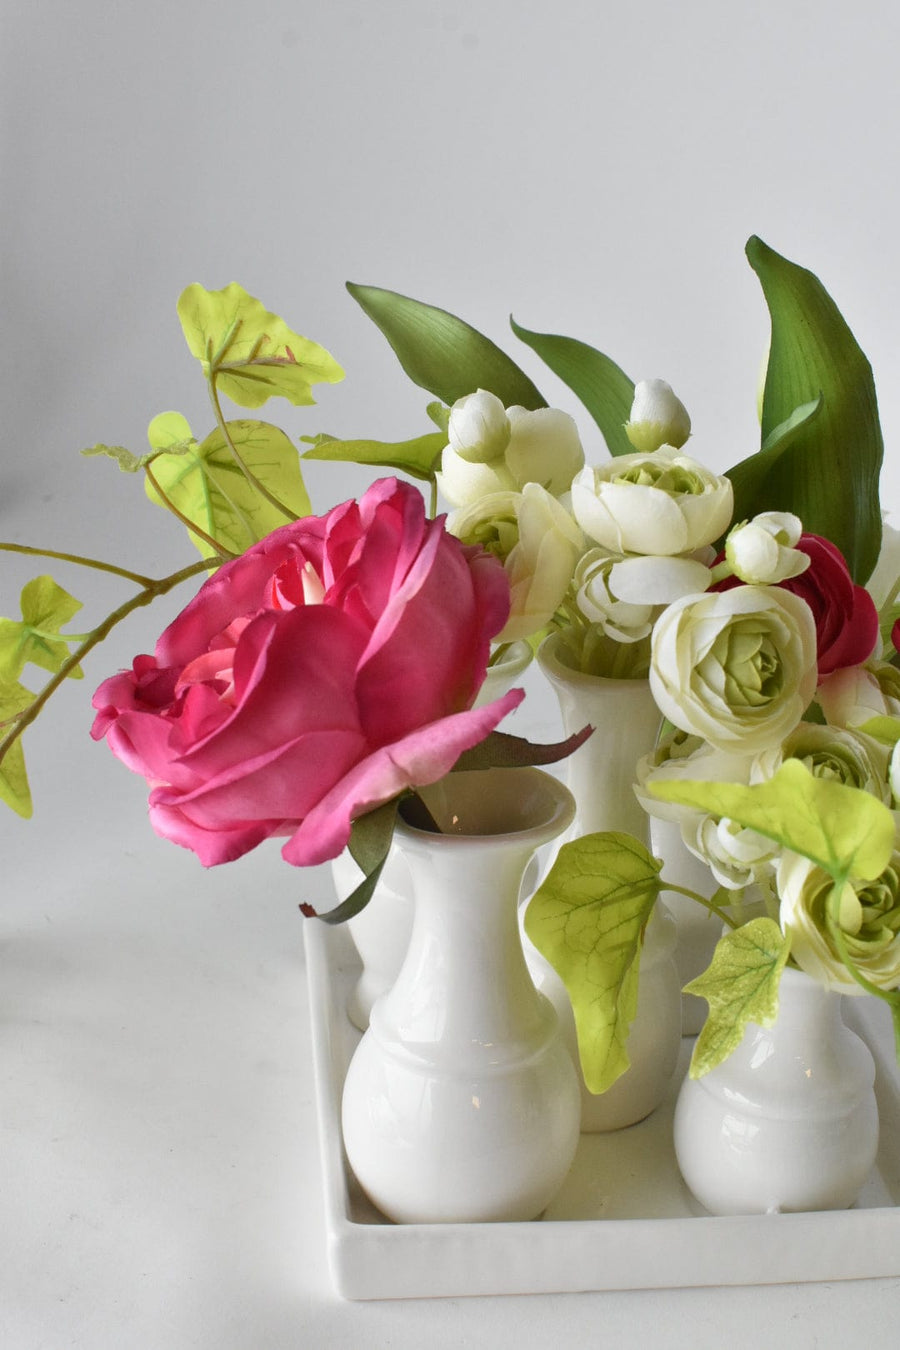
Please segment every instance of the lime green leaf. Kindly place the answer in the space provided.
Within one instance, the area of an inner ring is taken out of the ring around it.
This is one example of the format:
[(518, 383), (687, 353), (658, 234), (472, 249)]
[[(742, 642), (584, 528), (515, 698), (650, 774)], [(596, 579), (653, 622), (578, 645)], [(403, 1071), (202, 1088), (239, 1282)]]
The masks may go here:
[(545, 401), (531, 381), (508, 356), (491, 341), (462, 320), (445, 311), (384, 289), (347, 282), (348, 291), (385, 336), (409, 378), (448, 405), (480, 388), (495, 394), (506, 407), (519, 405), (531, 410), (546, 406)]
[(158, 415), (151, 420), (147, 430), (148, 441), (155, 452), (164, 452), (176, 454), (188, 453), (197, 445), (187, 418), (176, 412), (170, 411)]
[(189, 348), (200, 361), (207, 379), (240, 406), (257, 409), (272, 396), (286, 397), (294, 406), (314, 403), (310, 386), (320, 382), (334, 383), (344, 378), (342, 369), (324, 348), (295, 332), (235, 282), (218, 291), (208, 291), (196, 283), (187, 287), (178, 300), (178, 313)]
[(448, 435), (449, 424), (450, 416), (450, 409), (439, 401), (431, 401), (426, 407), (426, 412), (430, 419), (439, 429), (443, 433), (446, 441)]
[(332, 461), (344, 461), (395, 469), (421, 480), (430, 481), (447, 439), (439, 431), (401, 442), (389, 443), (367, 440), (342, 441), (331, 438), (317, 438), (313, 448), (304, 452), (303, 458)]
[(566, 758), (582, 745), (592, 733), (593, 727), (588, 726), (558, 743), (534, 743), (522, 737), (495, 731), (489, 734), (480, 743), (463, 753), (453, 766), (453, 771), (462, 771), (548, 765)]
[[(765, 475), (754, 475), (747, 464), (731, 471), (741, 499), (735, 519), (746, 518), (764, 510), (792, 511), (800, 517), (807, 531), (828, 537), (843, 551), (854, 579), (863, 584), (873, 570), (880, 548), (879, 476), (884, 450), (871, 367), (831, 297), (815, 275), (780, 256), (755, 236), (747, 244), (747, 256), (762, 285), (772, 321), (772, 336), (762, 407), (762, 444), (771, 455), (773, 434), (792, 418), (799, 419), (783, 433), (790, 440), (768, 466)], [(823, 407), (816, 414), (802, 417), (802, 409), (821, 398)]]
[[(250, 484), (234, 458), (222, 432), (217, 428), (200, 445), (180, 443), (176, 452), (158, 454), (151, 467), (154, 479), (177, 510), (217, 543), (238, 554), (284, 523), (286, 517)], [(240, 419), (225, 425), (247, 467), (281, 502), (299, 517), (310, 513), (310, 505), (300, 470), (298, 450), (281, 430), (267, 423)], [(198, 534), (190, 536), (203, 557), (209, 553), (209, 546)], [(148, 477), (145, 489), (150, 500), (165, 506)]]
[(525, 933), (563, 979), (574, 1011), (581, 1064), (587, 1088), (595, 1094), (606, 1090), (629, 1066), (626, 1046), (628, 1030), (637, 1006), (639, 956), (643, 932), (660, 889), (659, 864), (634, 837), (617, 833), (589, 834), (563, 846), (552, 868), (526, 909)]
[[(31, 795), (29, 788), (21, 739), (16, 739), (6, 750), (0, 762), (0, 798), (23, 818), (30, 818), (33, 812)], [(0, 683), (0, 724), (4, 723), (26, 709), (34, 700), (34, 694), (17, 682), (7, 683)], [(0, 734), (7, 729), (0, 727)]]
[(649, 784), (649, 792), (663, 800), (689, 805), (747, 827), (808, 858), (831, 874), (838, 885), (851, 876), (869, 881), (879, 877), (889, 862), (894, 846), (894, 820), (887, 807), (865, 791), (812, 775), (800, 760), (788, 759), (771, 779), (749, 787), (732, 783), (665, 780)]
[[(69, 639), (58, 631), (82, 608), (81, 603), (62, 588), (47, 574), (28, 581), (21, 593), (22, 621), (0, 618), (0, 682), (7, 684), (14, 683), (26, 664), (30, 662), (52, 673), (57, 673), (69, 658)], [(83, 674), (79, 666), (70, 671), (71, 678), (81, 678)]]
[(872, 718), (854, 728), (854, 730), (869, 736), (883, 744), (893, 747), (900, 739), (900, 717), (893, 717), (883, 715)]
[(777, 923), (769, 918), (758, 918), (728, 933), (717, 944), (711, 964), (704, 973), (685, 986), (685, 992), (707, 999), (709, 1014), (695, 1044), (690, 1067), (690, 1078), (699, 1078), (726, 1059), (740, 1043), (749, 1021), (763, 1027), (771, 1026), (777, 1016), (779, 979), (790, 952), (790, 941), (782, 933)]
[(364, 879), (346, 899), (333, 909), (320, 915), (310, 904), (301, 904), (300, 909), (306, 917), (319, 917), (322, 921), (331, 925), (341, 923), (356, 916), (364, 908), (371, 898), (381, 874), (391, 846), (400, 797), (387, 802), (355, 820), (352, 825), (349, 847), (351, 855), (364, 874)]
[(772, 430), (759, 451), (728, 471), (726, 476), (731, 480), (734, 493), (733, 521), (738, 522), (750, 519), (762, 509), (760, 503), (767, 501), (772, 473), (781, 458), (786, 454), (808, 434), (810, 424), (815, 421), (823, 406), (823, 401), (821, 397), (797, 408), (791, 416)]
[(579, 340), (555, 335), (532, 332), (520, 326), (510, 317), (513, 333), (535, 351), (548, 366), (577, 396), (591, 415), (604, 436), (610, 455), (634, 454), (634, 448), (623, 430), (629, 418), (634, 394), (634, 383), (610, 358)]
[(151, 452), (138, 457), (122, 446), (110, 446), (100, 443), (92, 447), (81, 450), (81, 454), (87, 457), (104, 456), (116, 461), (121, 472), (136, 473), (155, 457), (155, 452)]

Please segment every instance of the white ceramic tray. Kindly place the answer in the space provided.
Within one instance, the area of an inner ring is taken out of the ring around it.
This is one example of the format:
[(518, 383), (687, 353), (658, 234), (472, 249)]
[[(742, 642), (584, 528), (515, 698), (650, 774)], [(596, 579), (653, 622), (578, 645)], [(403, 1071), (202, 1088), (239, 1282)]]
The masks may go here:
[(671, 1143), (671, 1123), (678, 1083), (686, 1068), (692, 1042), (686, 1040), (670, 1098), (645, 1122), (608, 1135), (582, 1135), (573, 1167), (562, 1190), (539, 1222), (506, 1224), (392, 1225), (368, 1203), (348, 1169), (341, 1142), (340, 1099), (347, 1064), (359, 1037), (345, 1013), (346, 998), (359, 972), (358, 961), (347, 931), (311, 921), (305, 927), (329, 1262), (337, 1289), (345, 1298), (362, 1299), (556, 1292), (663, 1287), (828, 1281), (900, 1274), (900, 1086), (885, 1009), (868, 998), (847, 1000), (847, 1020), (865, 1037), (875, 1053), (882, 1139), (875, 1168), (858, 1203), (852, 1210), (718, 1219), (699, 1209), (680, 1180)]

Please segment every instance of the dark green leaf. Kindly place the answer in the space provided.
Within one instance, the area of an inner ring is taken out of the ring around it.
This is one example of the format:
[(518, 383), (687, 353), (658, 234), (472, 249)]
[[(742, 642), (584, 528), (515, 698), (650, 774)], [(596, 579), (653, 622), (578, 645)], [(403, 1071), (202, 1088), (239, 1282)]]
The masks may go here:
[(559, 743), (535, 744), (522, 737), (496, 731), (489, 734), (482, 742), (462, 754), (453, 767), (453, 771), (482, 770), (492, 768), (509, 768), (552, 764), (565, 758), (581, 746), (593, 732), (593, 727), (588, 726)]
[(352, 827), (349, 848), (351, 855), (365, 876), (353, 892), (332, 910), (319, 914), (311, 905), (303, 904), (299, 907), (306, 917), (317, 917), (329, 925), (341, 924), (360, 913), (372, 897), (390, 850), (397, 813), (399, 798), (394, 798), (355, 820)]
[(347, 289), (385, 336), (410, 379), (448, 405), (480, 388), (495, 394), (506, 407), (517, 405), (532, 410), (546, 406), (544, 399), (524, 372), (491, 341), (462, 320), (443, 310), (387, 290), (348, 282)]
[(623, 430), (629, 418), (634, 394), (634, 383), (610, 358), (579, 340), (555, 335), (532, 332), (522, 327), (511, 316), (510, 321), (514, 333), (535, 351), (554, 373), (576, 394), (601, 430), (611, 456), (634, 453), (634, 448)]

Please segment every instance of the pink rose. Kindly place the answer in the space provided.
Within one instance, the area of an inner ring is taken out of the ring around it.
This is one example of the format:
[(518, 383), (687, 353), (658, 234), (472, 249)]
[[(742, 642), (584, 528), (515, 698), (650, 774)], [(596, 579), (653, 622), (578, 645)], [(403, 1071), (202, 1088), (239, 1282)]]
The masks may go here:
[[(779, 586), (805, 600), (811, 609), (816, 624), (818, 676), (820, 680), (835, 670), (860, 664), (871, 656), (879, 636), (879, 621), (876, 606), (865, 588), (854, 583), (841, 551), (826, 538), (804, 532), (794, 547), (810, 557), (810, 565), (803, 573), (780, 582)], [(729, 577), (712, 589), (725, 590), (742, 583), (735, 577)]]
[(463, 546), (436, 521), (426, 521), (420, 492), (387, 478), (329, 513), (285, 525), (213, 575), (159, 639), (153, 656), (137, 656), (131, 668), (105, 681), (95, 693), (94, 739), (105, 736), (115, 755), (150, 783), (150, 820), (157, 833), (195, 851), (204, 866), (234, 860), (270, 836), (290, 834), (282, 855), (292, 865), (316, 864), (336, 856), (348, 841), (352, 820), (410, 787), (429, 785), (449, 771), (461, 753), (480, 742), (525, 695), (519, 689), (476, 711), (470, 707), (485, 676), (490, 640), (504, 625), (509, 611), (509, 589), (502, 566), (482, 550)]

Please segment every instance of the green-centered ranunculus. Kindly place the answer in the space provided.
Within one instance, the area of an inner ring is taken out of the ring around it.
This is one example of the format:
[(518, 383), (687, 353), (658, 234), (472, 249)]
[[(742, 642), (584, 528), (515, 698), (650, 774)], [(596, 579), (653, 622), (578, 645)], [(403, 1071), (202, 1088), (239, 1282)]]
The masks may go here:
[(755, 754), (779, 744), (798, 723), (816, 690), (817, 654), (815, 623), (807, 603), (779, 587), (741, 586), (726, 591), (687, 596), (669, 606), (658, 619), (653, 633), (650, 673), (651, 687), (662, 714), (680, 728), (703, 738), (716, 748), (741, 754)]
[(713, 542), (727, 529), (732, 515), (733, 495), (730, 480), (716, 475), (685, 455), (680, 455), (672, 446), (662, 446), (652, 454), (622, 455), (601, 466), (584, 468), (572, 481), (572, 511), (586, 535), (605, 548), (625, 554), (630, 553), (659, 556), (691, 553)]
[(839, 904), (835, 903), (832, 877), (803, 856), (785, 851), (778, 864), (777, 875), (781, 926), (791, 939), (791, 955), (798, 965), (820, 983), (844, 993), (857, 994), (865, 992), (848, 971), (839, 950), (842, 940), (849, 957), (864, 977), (881, 990), (900, 988), (900, 853), (895, 852), (889, 865), (877, 880), (871, 882), (847, 881), (841, 891)]

